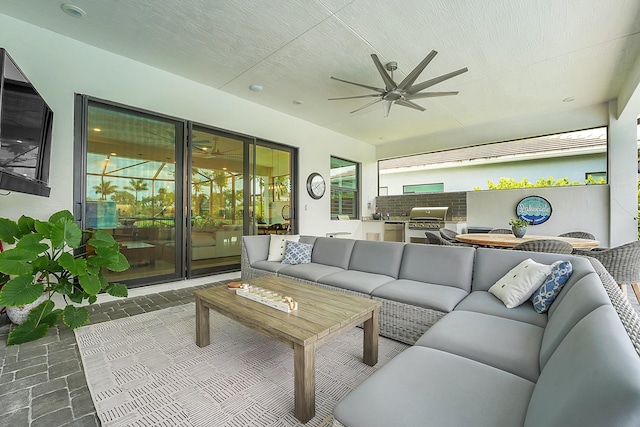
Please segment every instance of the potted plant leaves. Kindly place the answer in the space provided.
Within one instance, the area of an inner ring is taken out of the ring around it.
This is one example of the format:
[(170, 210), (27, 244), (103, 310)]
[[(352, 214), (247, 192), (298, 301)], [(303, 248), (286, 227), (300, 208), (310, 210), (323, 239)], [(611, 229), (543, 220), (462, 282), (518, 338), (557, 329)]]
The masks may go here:
[[(62, 321), (71, 329), (85, 325), (90, 317), (86, 307), (77, 307), (70, 303), (79, 304), (86, 300), (91, 304), (97, 300), (97, 293), (104, 292), (117, 297), (125, 297), (129, 294), (124, 284), (108, 283), (103, 270), (118, 272), (127, 270), (129, 266), (127, 259), (120, 253), (118, 245), (111, 234), (100, 230), (82, 231), (69, 211), (64, 210), (53, 214), (46, 222), (22, 215), (17, 222), (6, 218), (0, 218), (0, 241), (16, 246), (0, 253), (0, 305), (13, 306), (22, 306), (33, 303), (44, 295), (44, 301), (32, 309), (23, 323), (13, 328), (9, 334), (7, 344), (18, 344), (42, 338), (51, 327)], [(63, 309), (56, 309), (51, 297), (56, 293), (62, 295), (67, 306)], [(89, 238), (83, 244), (83, 233)]]
[(529, 222), (525, 220), (520, 218), (515, 218), (517, 219), (512, 219), (509, 221), (509, 225), (511, 225), (512, 231), (515, 237), (520, 238), (524, 237), (526, 233), (527, 227), (529, 224)]

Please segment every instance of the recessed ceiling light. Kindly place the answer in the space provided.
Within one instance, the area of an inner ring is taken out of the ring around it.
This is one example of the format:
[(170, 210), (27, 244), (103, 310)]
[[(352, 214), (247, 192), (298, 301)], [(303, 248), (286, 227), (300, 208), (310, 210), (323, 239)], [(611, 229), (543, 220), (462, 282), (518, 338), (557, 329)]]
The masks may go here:
[(249, 87), (250, 90), (255, 92), (259, 92), (263, 90), (263, 87), (261, 85), (257, 84), (251, 84)]
[(97, 132), (101, 132), (101, 128), (93, 128), (93, 131)]
[(115, 156), (118, 154), (115, 152), (111, 152), (110, 154), (111, 156)]
[(301, 100), (294, 100), (293, 103), (295, 105), (302, 105), (305, 103)]
[(562, 102), (573, 102), (575, 99), (575, 97), (571, 96), (572, 97), (568, 97), (562, 100)]
[(61, 5), (61, 9), (67, 14), (73, 17), (78, 18), (83, 18), (86, 16), (86, 12), (82, 9), (77, 6), (76, 6), (72, 4), (66, 3)]

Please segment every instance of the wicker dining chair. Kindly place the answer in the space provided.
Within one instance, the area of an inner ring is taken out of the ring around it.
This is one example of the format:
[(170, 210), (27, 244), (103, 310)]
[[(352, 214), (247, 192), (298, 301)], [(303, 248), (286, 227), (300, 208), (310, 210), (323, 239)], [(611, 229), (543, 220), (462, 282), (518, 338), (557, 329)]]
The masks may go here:
[(444, 228), (440, 228), (439, 231), (441, 237), (446, 240), (450, 242), (455, 243), (457, 234), (454, 230)]
[(640, 241), (635, 241), (630, 243), (608, 249), (592, 251), (582, 250), (576, 250), (574, 253), (594, 258), (599, 260), (615, 280), (623, 291), (626, 285), (631, 285), (635, 295), (640, 303)]
[(511, 229), (501, 228), (494, 228), (487, 233), (492, 234), (512, 234), (512, 230)]
[(564, 254), (570, 254), (574, 251), (572, 245), (564, 241), (552, 239), (541, 239), (537, 240), (533, 240), (522, 242), (511, 249), (516, 250), (538, 252), (546, 252)]
[(574, 232), (569, 232), (557, 235), (559, 237), (580, 238), (593, 240), (597, 240), (593, 234), (587, 232), (579, 231), (572, 231)]
[(449, 246), (471, 247), (472, 245), (460, 242), (461, 243), (454, 243), (444, 239), (438, 234), (429, 231), (425, 231), (425, 235), (427, 239), (427, 243), (429, 244)]

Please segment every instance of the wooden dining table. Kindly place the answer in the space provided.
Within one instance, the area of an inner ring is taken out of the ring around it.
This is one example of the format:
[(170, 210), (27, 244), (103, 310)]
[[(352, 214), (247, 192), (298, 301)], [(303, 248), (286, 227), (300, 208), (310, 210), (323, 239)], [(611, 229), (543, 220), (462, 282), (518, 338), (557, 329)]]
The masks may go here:
[(459, 234), (455, 237), (458, 241), (471, 244), (501, 248), (512, 248), (520, 243), (533, 240), (550, 239), (563, 241), (571, 244), (573, 248), (582, 249), (591, 249), (599, 246), (600, 242), (596, 240), (577, 238), (553, 236), (537, 235), (526, 235), (522, 238), (518, 238), (511, 234), (474, 233), (467, 234)]

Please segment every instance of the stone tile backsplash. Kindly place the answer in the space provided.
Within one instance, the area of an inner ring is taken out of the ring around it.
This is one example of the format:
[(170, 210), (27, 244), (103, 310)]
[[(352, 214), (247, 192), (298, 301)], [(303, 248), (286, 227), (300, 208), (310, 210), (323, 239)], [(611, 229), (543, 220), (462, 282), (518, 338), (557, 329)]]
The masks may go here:
[(452, 221), (465, 221), (467, 216), (466, 192), (450, 192), (448, 193), (437, 193), (421, 194), (403, 195), (381, 196), (376, 197), (375, 204), (379, 212), (384, 215), (388, 213), (392, 217), (407, 217), (413, 207), (449, 207), (447, 220)]

